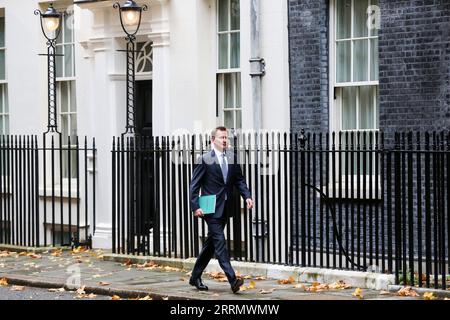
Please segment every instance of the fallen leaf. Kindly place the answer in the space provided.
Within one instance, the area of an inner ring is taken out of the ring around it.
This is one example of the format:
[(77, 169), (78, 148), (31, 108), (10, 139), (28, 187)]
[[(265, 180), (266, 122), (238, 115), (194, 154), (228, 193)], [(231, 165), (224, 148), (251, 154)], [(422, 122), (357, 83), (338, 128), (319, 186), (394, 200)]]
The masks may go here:
[(111, 298), (111, 300), (121, 300), (121, 297), (117, 295), (113, 295)]
[(11, 254), (9, 251), (0, 251), (0, 258), (9, 257)]
[(263, 276), (259, 276), (254, 279), (256, 280), (265, 280), (267, 279)]
[(40, 255), (33, 253), (28, 253), (27, 256), (32, 258), (35, 259), (41, 259), (41, 255)]
[(329, 288), (332, 289), (338, 290), (342, 290), (347, 289), (352, 287), (344, 282), (345, 281), (340, 280), (336, 282), (329, 285)]
[(99, 285), (102, 286), (107, 286), (111, 284), (107, 282), (106, 282), (99, 282)]
[(398, 296), (408, 296), (415, 297), (419, 296), (416, 291), (414, 291), (411, 287), (410, 285), (399, 290), (397, 293)]
[(85, 286), (80, 287), (79, 289), (77, 289), (76, 293), (79, 295), (87, 294), (86, 293), (84, 289), (85, 289)]
[(163, 297), (163, 300), (169, 300), (169, 299), (168, 295), (167, 297)]
[(61, 287), (63, 288), (53, 288), (47, 290), (50, 292), (64, 292), (65, 290), (65, 288)]
[(248, 280), (251, 279), (253, 278), (249, 275), (247, 275), (242, 278)]
[(381, 290), (379, 294), (382, 295), (387, 295), (391, 293), (388, 291), (386, 291), (382, 290), (382, 292)]
[(27, 256), (28, 253), (23, 251), (24, 252), (21, 252), (17, 255), (20, 256)]
[(2, 278), (1, 280), (0, 278), (0, 286), (7, 286), (8, 284), (7, 279), (6, 278)]
[(289, 277), (289, 279), (285, 279), (279, 280), (277, 281), (279, 285), (280, 284), (291, 284), (295, 283), (295, 281), (294, 277), (290, 276), (292, 277)]
[(300, 283), (301, 284), (296, 284), (294, 287), (294, 288), (299, 289), (299, 288), (302, 289), (306, 290), (306, 286), (305, 285)]
[(254, 281), (250, 281), (250, 283), (247, 288), (250, 289), (254, 289), (256, 285)]
[(96, 295), (92, 293), (91, 293), (85, 297), (90, 298), (94, 298), (98, 295)]
[(56, 257), (60, 257), (62, 254), (62, 249), (58, 249), (54, 251), (51, 253), (51, 256)]
[(427, 300), (435, 300), (438, 298), (431, 292), (425, 292), (423, 296), (424, 299)]
[(181, 281), (186, 281), (188, 279), (182, 278), (178, 279)]
[(267, 294), (274, 293), (272, 292), (276, 289), (273, 288), (272, 289), (266, 290), (263, 289), (259, 291), (259, 294)]
[(154, 300), (148, 295), (142, 298), (137, 299), (139, 300)]
[(356, 288), (354, 292), (353, 291), (352, 296), (356, 297), (360, 299), (364, 298), (363, 297), (362, 293), (362, 289), (358, 288)]
[(12, 285), (11, 291), (22, 291), (26, 288), (23, 286), (14, 285), (13, 287)]

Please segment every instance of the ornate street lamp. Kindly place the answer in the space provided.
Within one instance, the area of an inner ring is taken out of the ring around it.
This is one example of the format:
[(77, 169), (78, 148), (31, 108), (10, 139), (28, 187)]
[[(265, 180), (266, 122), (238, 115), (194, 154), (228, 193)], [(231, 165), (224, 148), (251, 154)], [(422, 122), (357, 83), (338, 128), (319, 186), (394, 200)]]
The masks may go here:
[(129, 133), (132, 134), (136, 133), (135, 118), (135, 71), (136, 35), (140, 27), (142, 14), (142, 11), (147, 11), (148, 9), (147, 5), (139, 6), (134, 0), (127, 0), (125, 4), (122, 7), (117, 1), (113, 6), (115, 9), (119, 9), (119, 15), (121, 24), (123, 29), (126, 34), (127, 46), (126, 50), (127, 60), (127, 72), (126, 77), (127, 83), (126, 104), (127, 102), (126, 126), (126, 130), (122, 135)]
[(34, 14), (40, 16), (41, 28), (44, 36), (47, 40), (47, 54), (40, 54), (47, 56), (48, 66), (48, 126), (47, 132), (58, 132), (57, 123), (56, 94), (56, 78), (55, 57), (62, 55), (56, 53), (56, 39), (60, 36), (61, 28), (60, 28), (63, 14), (53, 8), (53, 4), (50, 4), (47, 10), (43, 13), (38, 9), (34, 11)]

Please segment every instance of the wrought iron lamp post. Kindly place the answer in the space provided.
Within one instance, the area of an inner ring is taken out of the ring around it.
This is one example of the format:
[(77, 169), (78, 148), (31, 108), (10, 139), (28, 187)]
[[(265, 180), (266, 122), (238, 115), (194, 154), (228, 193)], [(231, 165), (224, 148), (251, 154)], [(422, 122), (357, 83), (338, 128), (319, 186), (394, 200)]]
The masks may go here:
[(56, 68), (55, 63), (56, 56), (61, 56), (56, 53), (56, 39), (59, 37), (61, 30), (62, 13), (53, 8), (53, 4), (50, 4), (47, 10), (43, 13), (38, 9), (34, 11), (34, 14), (40, 16), (41, 28), (44, 36), (47, 40), (47, 54), (41, 54), (47, 56), (48, 66), (48, 121), (47, 132), (58, 132), (57, 123), (56, 89)]
[(127, 46), (126, 51), (127, 61), (126, 86), (127, 90), (126, 95), (126, 130), (122, 135), (129, 133), (132, 134), (136, 133), (135, 116), (135, 71), (136, 35), (140, 27), (142, 14), (142, 11), (147, 11), (148, 9), (147, 5), (139, 6), (134, 0), (127, 0), (125, 4), (122, 6), (117, 2), (112, 6), (116, 9), (119, 9), (119, 15), (122, 28), (126, 34)]

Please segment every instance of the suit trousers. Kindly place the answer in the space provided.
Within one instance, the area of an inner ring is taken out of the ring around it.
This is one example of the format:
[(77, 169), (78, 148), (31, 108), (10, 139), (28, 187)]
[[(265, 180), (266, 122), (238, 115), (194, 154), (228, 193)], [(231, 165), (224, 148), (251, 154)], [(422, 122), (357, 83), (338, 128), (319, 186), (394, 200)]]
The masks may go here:
[(197, 259), (192, 272), (192, 278), (195, 279), (201, 277), (201, 275), (211, 259), (215, 254), (218, 260), (220, 266), (224, 272), (230, 284), (233, 284), (236, 280), (236, 276), (230, 262), (230, 259), (226, 244), (224, 233), (224, 229), (227, 222), (227, 218), (223, 219), (211, 218), (206, 217), (205, 220), (208, 226), (208, 236)]

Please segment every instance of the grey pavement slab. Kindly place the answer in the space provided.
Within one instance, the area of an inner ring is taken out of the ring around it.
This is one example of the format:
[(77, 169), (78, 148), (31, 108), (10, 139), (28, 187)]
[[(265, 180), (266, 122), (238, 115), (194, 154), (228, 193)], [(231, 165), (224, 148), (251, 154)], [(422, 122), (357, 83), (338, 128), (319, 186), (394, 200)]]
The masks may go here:
[[(228, 282), (220, 282), (207, 274), (202, 275), (204, 282), (209, 287), (209, 291), (198, 291), (188, 283), (190, 270), (184, 270), (171, 267), (139, 263), (123, 263), (112, 261), (103, 261), (101, 252), (91, 251), (75, 253), (67, 250), (52, 257), (52, 251), (39, 253), (39, 257), (14, 253), (5, 254), (0, 251), (0, 279), (5, 278), (10, 282), (25, 283), (31, 286), (42, 286), (53, 287), (62, 286), (73, 282), (75, 275), (81, 285), (85, 285), (94, 291), (109, 295), (118, 293), (128, 296), (133, 296), (149, 294), (153, 297), (158, 298), (217, 300), (361, 300), (352, 295), (356, 288), (351, 288), (343, 290), (326, 290), (319, 292), (309, 292), (302, 288), (293, 288), (297, 283), (280, 284), (277, 280), (271, 279), (256, 280), (256, 278), (246, 279), (244, 285), (246, 290), (233, 295)], [(363, 300), (377, 299), (382, 300), (403, 300), (412, 299), (409, 297), (400, 297), (393, 293), (388, 293), (370, 289), (362, 289)], [(309, 287), (311, 283), (304, 283), (304, 287)], [(421, 296), (413, 299), (423, 299)], [(252, 283), (254, 287), (249, 287)]]

